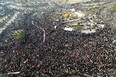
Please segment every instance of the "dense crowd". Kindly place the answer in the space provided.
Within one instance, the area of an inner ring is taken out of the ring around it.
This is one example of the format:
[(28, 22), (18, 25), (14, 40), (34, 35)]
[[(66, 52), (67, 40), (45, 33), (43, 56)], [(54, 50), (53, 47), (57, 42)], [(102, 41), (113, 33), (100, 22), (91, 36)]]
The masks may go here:
[(18, 42), (14, 45), (9, 47), (9, 46), (4, 49), (1, 49), (0, 52), (0, 74), (8, 74), (8, 72), (19, 72), (19, 74), (9, 74), (8, 77), (67, 77), (71, 75), (78, 75), (82, 77), (97, 76), (116, 76), (116, 53), (115, 49), (116, 45), (115, 38), (116, 40), (116, 30), (113, 28), (109, 26), (107, 26), (104, 29), (93, 34), (83, 34), (76, 32), (68, 32), (61, 29), (59, 29), (51, 33), (51, 30), (46, 28), (45, 29), (47, 33), (46, 34), (46, 39), (44, 43), (42, 42), (41, 41), (43, 37), (42, 36), (42, 32), (35, 29), (34, 30), (35, 27), (30, 25), (29, 29), (27, 29), (27, 35), (25, 39), (25, 40)]
[[(44, 11), (40, 14), (41, 13), (36, 13), (38, 14), (40, 18), (36, 19), (37, 17), (36, 15), (34, 18), (34, 14), (37, 14), (33, 12), (29, 14), (24, 14), (16, 23), (12, 23), (13, 25), (14, 30), (13, 28), (11, 31), (16, 31), (15, 28), (14, 27), (18, 27), (16, 29), (20, 29), (25, 31), (25, 38), (22, 40), (14, 40), (14, 37), (8, 37), (14, 35), (8, 35), (8, 36), (4, 34), (0, 35), (0, 77), (72, 77), (72, 75), (78, 76), (81, 77), (92, 77), (90, 76), (97, 77), (115, 77), (116, 75), (116, 28), (115, 28), (111, 26), (107, 25), (101, 30), (96, 31), (96, 33), (86, 34), (81, 33), (76, 31), (70, 31), (72, 32), (65, 31), (62, 29), (62, 25), (59, 23), (62, 21), (57, 21), (57, 24), (52, 21), (51, 19), (53, 15), (57, 16), (54, 14), (52, 14), (50, 9), (49, 8), (44, 16)], [(104, 18), (104, 20), (111, 22), (109, 13), (107, 16), (107, 12), (102, 9), (100, 10), (103, 10), (102, 15), (104, 17), (106, 16), (107, 19)], [(11, 43), (4, 43), (6, 40), (4, 36), (6, 36), (8, 40)], [(76, 6), (80, 11), (82, 7)], [(57, 9), (53, 9), (52, 11), (60, 11)], [(33, 24), (32, 24), (32, 21), (38, 22)], [(64, 8), (60, 6), (59, 6), (56, 8)], [(54, 29), (54, 26), (58, 27)], [(44, 38), (43, 34), (44, 32), (45, 36)], [(49, 12), (51, 16), (47, 16), (49, 15)], [(43, 14), (43, 17), (40, 15)]]

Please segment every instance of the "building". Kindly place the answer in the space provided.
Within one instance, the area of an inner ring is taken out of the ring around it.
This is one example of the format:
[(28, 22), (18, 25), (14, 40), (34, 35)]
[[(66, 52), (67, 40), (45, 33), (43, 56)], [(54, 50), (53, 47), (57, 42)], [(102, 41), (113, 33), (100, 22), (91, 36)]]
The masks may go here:
[(90, 1), (92, 0), (59, 0), (63, 3), (70, 3), (70, 4), (82, 2)]

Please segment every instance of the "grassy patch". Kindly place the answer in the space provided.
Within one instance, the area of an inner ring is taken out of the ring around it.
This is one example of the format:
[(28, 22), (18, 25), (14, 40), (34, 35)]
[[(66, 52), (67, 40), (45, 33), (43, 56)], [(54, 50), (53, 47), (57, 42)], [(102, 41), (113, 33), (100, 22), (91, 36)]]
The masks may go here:
[(18, 40), (23, 40), (25, 37), (25, 32), (23, 31), (17, 31), (15, 34), (15, 39)]

